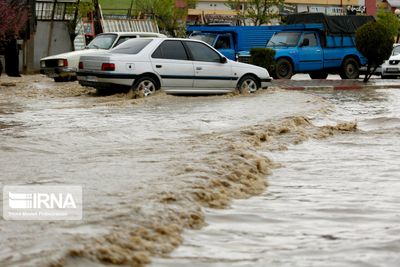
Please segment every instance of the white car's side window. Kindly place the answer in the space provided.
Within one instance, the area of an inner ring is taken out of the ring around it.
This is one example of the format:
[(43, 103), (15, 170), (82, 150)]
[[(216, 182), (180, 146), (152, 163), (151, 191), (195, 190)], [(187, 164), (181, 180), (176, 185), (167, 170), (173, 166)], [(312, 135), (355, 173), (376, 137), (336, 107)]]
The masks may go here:
[(178, 60), (188, 60), (188, 55), (187, 57), (186, 51), (181, 41), (175, 40), (169, 40), (162, 42), (152, 55), (153, 58), (171, 59)]
[(193, 60), (196, 61), (214, 62), (218, 62), (219, 63), (221, 59), (220, 55), (212, 49), (206, 45), (201, 43), (188, 41), (186, 42), (185, 42), (190, 51)]

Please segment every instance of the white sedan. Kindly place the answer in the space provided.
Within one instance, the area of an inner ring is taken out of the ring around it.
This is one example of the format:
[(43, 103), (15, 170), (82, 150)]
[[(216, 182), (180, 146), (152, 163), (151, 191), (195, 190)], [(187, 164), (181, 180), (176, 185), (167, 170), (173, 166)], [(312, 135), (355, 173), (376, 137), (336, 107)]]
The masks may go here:
[(400, 45), (396, 45), (393, 49), (392, 53), (389, 59), (385, 61), (382, 65), (382, 72), (381, 77), (384, 78), (396, 78), (400, 76)]
[(165, 35), (151, 32), (110, 32), (100, 34), (95, 37), (84, 50), (73, 51), (71, 52), (59, 54), (43, 58), (40, 61), (40, 72), (55, 80), (55, 82), (60, 82), (74, 80), (76, 79), (76, 73), (78, 66), (80, 56), (98, 52), (98, 50), (109, 50), (130, 39), (148, 37), (166, 37)]
[(266, 88), (272, 79), (266, 69), (256, 66), (237, 62), (229, 60), (209, 45), (201, 41), (188, 39), (165, 38), (130, 39), (111, 51), (84, 56), (81, 56), (77, 76), (80, 84), (84, 86), (91, 86), (99, 90), (120, 87), (130, 88), (135, 91), (142, 91), (145, 96), (150, 95), (160, 88), (169, 93), (177, 94), (182, 93), (197, 93), (204, 94), (227, 93), (236, 90), (254, 92), (260, 87)]

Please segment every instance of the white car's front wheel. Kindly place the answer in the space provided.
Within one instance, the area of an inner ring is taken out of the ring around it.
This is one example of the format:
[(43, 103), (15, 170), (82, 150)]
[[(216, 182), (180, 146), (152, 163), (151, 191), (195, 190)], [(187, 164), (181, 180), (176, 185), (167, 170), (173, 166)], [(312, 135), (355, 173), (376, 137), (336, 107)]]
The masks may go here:
[(254, 77), (250, 75), (245, 75), (239, 82), (237, 87), (241, 94), (242, 93), (253, 93), (257, 91), (260, 86), (258, 80)]
[(133, 91), (138, 94), (142, 97), (146, 97), (151, 95), (154, 94), (157, 89), (157, 84), (153, 78), (149, 77), (141, 77), (143, 78), (139, 78), (134, 84), (132, 88)]

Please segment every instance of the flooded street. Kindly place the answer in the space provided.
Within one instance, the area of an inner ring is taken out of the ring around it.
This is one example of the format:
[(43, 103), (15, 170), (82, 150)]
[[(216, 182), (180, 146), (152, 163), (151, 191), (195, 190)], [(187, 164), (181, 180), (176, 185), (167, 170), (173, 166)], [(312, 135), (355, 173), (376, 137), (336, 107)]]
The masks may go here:
[(358, 131), (331, 136), (326, 139), (311, 139), (300, 144), (289, 145), (287, 151), (273, 151), (263, 148), (260, 153), (282, 164), (281, 168), (274, 170), (268, 178), (269, 186), (262, 195), (244, 200), (235, 200), (229, 210), (206, 209), (206, 220), (208, 225), (199, 231), (188, 230), (184, 234), (184, 243), (167, 258), (154, 260), (152, 266), (267, 266), (400, 266), (400, 197), (398, 193), (400, 189), (400, 91), (395, 89), (366, 90), (351, 91), (323, 91), (313, 90), (306, 93), (323, 98), (333, 105), (328, 113), (316, 115), (312, 122), (317, 125), (331, 124), (338, 121), (357, 121)]
[(6, 86), (0, 86), (0, 185), (78, 185), (83, 187), (83, 221), (14, 221), (0, 220), (0, 266), (63, 266), (94, 267), (115, 265), (142, 266), (152, 262), (151, 266), (323, 266), (398, 266), (400, 262), (399, 190), (400, 124), (400, 89), (391, 89), (286, 91), (274, 88), (249, 95), (232, 95), (201, 97), (171, 96), (160, 93), (146, 99), (132, 99), (126, 93), (98, 97), (93, 90), (81, 87), (76, 83), (54, 83), (38, 74), (15, 80), (8, 78)]
[[(203, 206), (214, 207), (226, 207), (232, 198), (251, 196), (265, 191), (265, 178), (274, 164), (254, 151), (254, 146), (268, 137), (257, 132), (266, 127), (270, 132), (272, 140), (291, 127), (301, 126), (303, 122), (302, 116), (309, 116), (326, 111), (329, 105), (319, 97), (297, 92), (270, 90), (247, 96), (179, 97), (161, 93), (146, 99), (132, 99), (123, 94), (100, 97), (95, 95), (93, 90), (81, 87), (75, 83), (55, 83), (39, 75), (5, 80), (10, 86), (0, 86), (0, 185), (81, 185), (83, 189), (83, 221), (0, 221), (0, 266), (100, 266), (111, 264), (139, 266), (148, 263), (153, 256), (165, 256), (182, 242), (181, 234), (184, 228), (197, 229), (204, 225)], [(272, 142), (277, 149), (281, 148), (279, 142)], [(252, 132), (247, 129), (259, 127)]]

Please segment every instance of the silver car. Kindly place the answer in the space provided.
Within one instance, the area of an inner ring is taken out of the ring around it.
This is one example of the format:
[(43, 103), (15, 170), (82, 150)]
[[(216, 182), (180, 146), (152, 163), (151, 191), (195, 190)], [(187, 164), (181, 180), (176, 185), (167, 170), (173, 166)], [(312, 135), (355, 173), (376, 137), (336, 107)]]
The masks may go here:
[(242, 91), (254, 92), (261, 87), (267, 87), (272, 79), (265, 68), (229, 60), (212, 47), (202, 41), (190, 39), (166, 38), (142, 38), (127, 41), (111, 51), (82, 56), (79, 63), (78, 79), (80, 84), (84, 86), (91, 86), (101, 90), (106, 89), (112, 90), (118, 87), (131, 88), (136, 91), (144, 91), (144, 95), (150, 95), (160, 88), (169, 93), (194, 93), (199, 94), (228, 93), (238, 89)]

